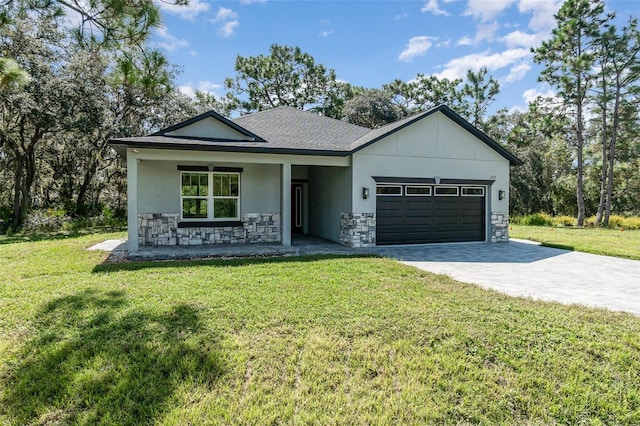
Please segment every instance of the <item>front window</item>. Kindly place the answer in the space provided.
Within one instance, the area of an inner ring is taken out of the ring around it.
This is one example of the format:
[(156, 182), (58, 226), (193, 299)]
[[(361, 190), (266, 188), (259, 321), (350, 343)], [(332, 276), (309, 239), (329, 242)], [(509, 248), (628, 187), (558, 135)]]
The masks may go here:
[(220, 220), (239, 219), (239, 173), (201, 172), (182, 172), (181, 177), (181, 208), (183, 220)]
[(213, 219), (238, 219), (239, 188), (239, 175), (228, 173), (223, 174), (219, 173), (213, 173), (213, 203), (214, 209)]

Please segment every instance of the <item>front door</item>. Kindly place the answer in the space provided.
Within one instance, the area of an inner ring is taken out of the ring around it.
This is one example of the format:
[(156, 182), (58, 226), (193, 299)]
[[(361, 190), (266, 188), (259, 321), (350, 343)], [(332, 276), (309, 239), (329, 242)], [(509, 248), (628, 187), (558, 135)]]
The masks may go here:
[(291, 229), (293, 234), (298, 234), (303, 233), (303, 183), (292, 183), (291, 204), (291, 221), (292, 219)]

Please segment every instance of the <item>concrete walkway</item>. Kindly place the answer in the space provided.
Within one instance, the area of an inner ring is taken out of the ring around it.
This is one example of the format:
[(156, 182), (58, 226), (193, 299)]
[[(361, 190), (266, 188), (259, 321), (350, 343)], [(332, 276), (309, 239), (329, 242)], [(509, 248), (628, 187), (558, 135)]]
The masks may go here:
[(531, 297), (535, 299), (607, 308), (611, 310), (625, 311), (640, 315), (640, 261), (629, 260), (545, 247), (529, 242), (512, 240), (508, 243), (467, 243), (385, 246), (368, 249), (351, 249), (329, 241), (312, 237), (295, 237), (291, 247), (273, 244), (227, 245), (172, 247), (144, 247), (137, 253), (128, 256), (125, 242), (113, 241), (94, 248), (112, 252), (106, 262), (117, 262), (129, 260), (150, 260), (212, 258), (287, 256), (319, 254), (355, 255), (362, 254), (373, 254), (392, 258), (426, 271), (448, 275), (459, 281), (476, 284), (514, 296)]
[(476, 284), (514, 296), (531, 297), (535, 299), (607, 308), (611, 310), (624, 311), (640, 315), (640, 261), (630, 260), (545, 247), (532, 243), (513, 240), (506, 244), (470, 243), (383, 247), (374, 249), (377, 254), (394, 258), (423, 270), (435, 273), (448, 275), (459, 281)]

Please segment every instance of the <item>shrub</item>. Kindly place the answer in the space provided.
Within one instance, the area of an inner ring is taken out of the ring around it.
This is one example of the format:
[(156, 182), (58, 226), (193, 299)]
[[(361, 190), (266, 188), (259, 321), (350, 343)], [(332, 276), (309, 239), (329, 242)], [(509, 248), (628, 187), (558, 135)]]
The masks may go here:
[(65, 224), (70, 221), (70, 219), (64, 210), (56, 209), (48, 209), (44, 210), (36, 210), (29, 213), (23, 225), (23, 231), (26, 233), (44, 233), (55, 232), (61, 230)]
[(577, 222), (576, 218), (572, 216), (562, 215), (563, 216), (558, 216), (553, 218), (552, 221), (554, 226), (565, 226), (563, 227), (575, 226)]
[[(621, 228), (633, 230), (640, 229), (640, 217), (636, 216), (632, 216), (626, 217), (618, 215), (610, 215), (608, 227), (611, 228)], [(596, 226), (596, 219), (595, 215), (585, 219), (585, 226), (594, 227)]]
[(539, 226), (549, 226), (553, 225), (553, 221), (550, 215), (541, 211), (540, 213), (536, 213), (528, 215), (526, 215), (522, 218), (520, 222), (522, 225)]
[(636, 216), (631, 216), (633, 217), (627, 217), (622, 219), (621, 227), (632, 230), (640, 229), (640, 217)]
[(617, 215), (610, 215), (609, 220), (608, 226), (617, 228), (622, 226), (623, 221), (624, 223), (625, 218), (621, 216)]

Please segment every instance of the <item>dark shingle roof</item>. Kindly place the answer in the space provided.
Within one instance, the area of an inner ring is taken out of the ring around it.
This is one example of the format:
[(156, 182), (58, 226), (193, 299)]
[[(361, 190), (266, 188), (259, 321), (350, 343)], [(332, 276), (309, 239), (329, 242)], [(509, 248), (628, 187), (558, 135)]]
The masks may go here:
[[(149, 136), (111, 139), (109, 143), (118, 147), (224, 151), (237, 152), (278, 153), (342, 156), (350, 155), (379, 140), (435, 112), (440, 111), (510, 161), (511, 165), (519, 165), (523, 163), (507, 150), (447, 107), (442, 105), (430, 110), (416, 114), (374, 130), (290, 107), (279, 107), (229, 120), (214, 112), (209, 112), (155, 133)], [(165, 133), (186, 126), (206, 117), (213, 117), (246, 135), (246, 140), (237, 140), (181, 136), (166, 136)]]
[(259, 135), (268, 141), (273, 146), (294, 149), (339, 151), (348, 153), (352, 141), (370, 132), (370, 129), (294, 108), (285, 106), (239, 117), (233, 120), (233, 122)]

